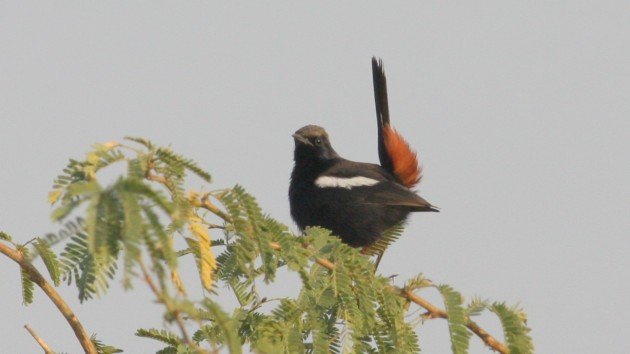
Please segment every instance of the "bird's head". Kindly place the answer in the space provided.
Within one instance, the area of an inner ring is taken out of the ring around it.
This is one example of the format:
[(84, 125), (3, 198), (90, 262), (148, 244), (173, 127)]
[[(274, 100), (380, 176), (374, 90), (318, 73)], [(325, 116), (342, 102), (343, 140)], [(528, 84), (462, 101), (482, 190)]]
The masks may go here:
[(323, 161), (339, 157), (339, 156), (331, 146), (327, 132), (321, 127), (314, 125), (307, 125), (296, 131), (292, 136), (295, 142), (295, 161), (313, 161), (318, 160)]

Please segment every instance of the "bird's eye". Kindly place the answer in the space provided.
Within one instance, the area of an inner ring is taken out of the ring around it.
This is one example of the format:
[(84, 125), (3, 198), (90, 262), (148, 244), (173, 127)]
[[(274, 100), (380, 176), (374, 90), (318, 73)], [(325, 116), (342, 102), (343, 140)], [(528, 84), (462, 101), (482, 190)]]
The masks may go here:
[(316, 138), (315, 140), (315, 144), (317, 145), (321, 145), (322, 143), (322, 139), (320, 138)]

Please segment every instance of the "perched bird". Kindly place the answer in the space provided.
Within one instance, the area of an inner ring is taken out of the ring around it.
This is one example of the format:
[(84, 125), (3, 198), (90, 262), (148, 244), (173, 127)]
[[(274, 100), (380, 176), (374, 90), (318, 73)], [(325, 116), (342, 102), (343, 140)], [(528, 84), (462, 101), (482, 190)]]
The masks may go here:
[(327, 132), (321, 127), (314, 125), (308, 125), (297, 130), (293, 135), (295, 143), (294, 162), (289, 191), (290, 208), (292, 217), (301, 230), (309, 226), (319, 226), (330, 230), (347, 244), (357, 247), (366, 247), (378, 240), (385, 230), (405, 220), (410, 212), (429, 211), (438, 211), (435, 207), (411, 190), (421, 180), (422, 174), (416, 155), (398, 132), (391, 127), (389, 117), (385, 74), (381, 62), (373, 58), (372, 65), (377, 116), (379, 157), (381, 165), (355, 162), (340, 157), (331, 145)]

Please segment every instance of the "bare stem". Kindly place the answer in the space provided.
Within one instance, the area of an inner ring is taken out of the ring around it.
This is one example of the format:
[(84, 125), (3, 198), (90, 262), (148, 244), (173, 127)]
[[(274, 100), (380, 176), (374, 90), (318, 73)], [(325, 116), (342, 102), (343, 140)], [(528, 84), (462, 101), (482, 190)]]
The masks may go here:
[(172, 314), (182, 334), (185, 343), (191, 347), (196, 348), (196, 346), (192, 342), (182, 319), (178, 310), (174, 308), (170, 302), (166, 298), (165, 300), (162, 292), (158, 288), (150, 275), (148, 270), (146, 266), (142, 260), (140, 260), (139, 264), (143, 274), (143, 278), (156, 297), (160, 303), (164, 304), (170, 314)]
[(95, 347), (87, 333), (78, 319), (72, 310), (65, 301), (50, 283), (48, 283), (38, 270), (25, 258), (21, 252), (10, 247), (3, 243), (0, 243), (0, 252), (13, 260), (27, 273), (29, 278), (42, 289), (55, 305), (64, 317), (74, 332), (85, 352), (89, 354), (96, 354), (97, 352)]
[(199, 201), (193, 203), (196, 207), (200, 207), (205, 209), (213, 213), (221, 218), (227, 222), (232, 222), (231, 217), (224, 212), (213, 203), (210, 199), (210, 193), (207, 193), (201, 197)]
[(34, 330), (30, 325), (26, 324), (24, 327), (31, 335), (36, 341), (44, 351), (45, 354), (55, 354), (54, 352), (48, 345)]

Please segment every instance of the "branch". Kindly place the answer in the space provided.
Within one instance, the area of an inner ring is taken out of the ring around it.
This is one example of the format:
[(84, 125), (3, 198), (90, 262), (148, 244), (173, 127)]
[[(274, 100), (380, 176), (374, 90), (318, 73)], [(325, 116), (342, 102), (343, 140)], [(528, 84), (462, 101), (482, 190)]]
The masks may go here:
[(228, 223), (232, 223), (232, 218), (215, 205), (209, 198), (211, 193), (206, 193), (199, 199), (196, 198), (191, 201), (193, 206), (203, 208), (209, 211), (218, 216)]
[(40, 337), (38, 335), (33, 329), (30, 325), (26, 324), (24, 327), (31, 335), (36, 341), (44, 351), (45, 354), (55, 354), (45, 341)]
[[(392, 290), (397, 291), (401, 296), (414, 303), (422, 307), (428, 311), (428, 318), (440, 318), (447, 319), (448, 317), (447, 313), (433, 305), (425, 299), (407, 290), (396, 287), (392, 287)], [(480, 327), (474, 322), (468, 318), (466, 325), (467, 328), (483, 340), (483, 342), (493, 350), (503, 354), (508, 354), (509, 350), (506, 346)]]
[(97, 352), (95, 347), (87, 333), (78, 319), (69, 306), (51, 284), (47, 282), (38, 270), (26, 259), (20, 251), (12, 249), (4, 243), (0, 243), (0, 252), (15, 261), (28, 275), (31, 280), (39, 286), (55, 305), (64, 317), (73, 330), (85, 352), (89, 354), (96, 354)]
[(161, 291), (160, 291), (151, 277), (148, 270), (146, 266), (142, 260), (140, 260), (139, 264), (143, 274), (143, 278), (150, 288), (160, 303), (164, 304), (170, 314), (172, 314), (182, 334), (185, 343), (192, 348), (201, 353), (201, 349), (196, 346), (191, 340), (185, 327), (183, 320), (180, 315), (179, 311), (173, 307), (171, 303), (165, 299)]

